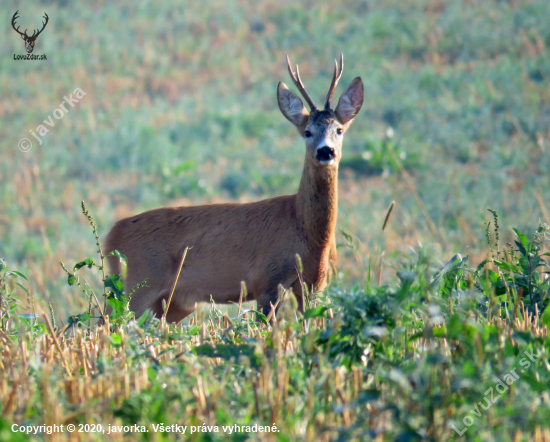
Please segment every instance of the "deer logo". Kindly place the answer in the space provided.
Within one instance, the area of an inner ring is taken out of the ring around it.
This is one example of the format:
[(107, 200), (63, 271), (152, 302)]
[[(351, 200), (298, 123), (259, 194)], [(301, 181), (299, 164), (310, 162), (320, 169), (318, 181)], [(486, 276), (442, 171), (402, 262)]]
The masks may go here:
[(40, 31), (34, 30), (31, 36), (27, 35), (27, 29), (23, 33), (19, 31), (19, 25), (16, 29), (16, 21), (18, 17), (18, 10), (13, 16), (11, 23), (13, 28), (16, 32), (20, 34), (25, 43), (25, 47), (28, 54), (32, 54), (36, 40), (42, 32), (46, 26), (48, 22), (49, 18), (47, 14), (44, 15), (45, 20), (42, 24), (42, 28)]

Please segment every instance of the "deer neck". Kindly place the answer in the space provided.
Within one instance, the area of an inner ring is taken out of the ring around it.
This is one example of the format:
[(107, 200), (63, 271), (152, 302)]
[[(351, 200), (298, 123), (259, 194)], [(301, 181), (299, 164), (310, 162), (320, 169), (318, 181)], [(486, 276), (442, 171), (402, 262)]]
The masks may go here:
[(328, 245), (334, 235), (336, 225), (338, 196), (338, 167), (327, 167), (319, 168), (311, 164), (306, 160), (304, 169), (296, 199), (296, 212), (299, 223), (303, 229), (310, 249), (324, 248)]

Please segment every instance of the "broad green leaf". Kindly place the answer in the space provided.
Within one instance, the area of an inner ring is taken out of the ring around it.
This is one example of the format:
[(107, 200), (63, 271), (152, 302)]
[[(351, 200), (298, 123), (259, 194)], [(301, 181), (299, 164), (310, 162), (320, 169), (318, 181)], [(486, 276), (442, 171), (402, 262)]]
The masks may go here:
[(485, 265), (489, 262), (488, 260), (484, 260), (477, 266), (476, 271), (478, 271), (478, 272), (482, 270)]
[(114, 250), (110, 252), (108, 256), (114, 256), (119, 258), (120, 262), (121, 262), (125, 265), (127, 265), (127, 256), (121, 253), (117, 250)]
[(114, 293), (117, 298), (120, 298), (124, 293), (124, 286), (121, 280), (121, 279), (120, 275), (115, 274), (108, 276), (104, 281), (104, 287), (113, 289)]
[(29, 291), (24, 286), (19, 283), (16, 283), (20, 288), (24, 290), (27, 295), (29, 295)]
[(107, 300), (108, 304), (113, 308), (113, 311), (110, 316), (113, 320), (119, 317), (123, 314), (124, 310), (124, 302), (116, 297), (112, 292), (111, 294)]
[(415, 341), (422, 338), (424, 335), (425, 334), (421, 331), (419, 332), (412, 334), (414, 335), (409, 336), (407, 340), (410, 342)]
[(13, 276), (20, 277), (28, 281), (27, 277), (23, 274), (21, 272), (15, 271), (12, 270), (5, 273), (6, 276)]
[(69, 317), (68, 322), (69, 325), (76, 325), (80, 323), (83, 323), (90, 319), (91, 319), (92, 315), (87, 313), (82, 313), (84, 314), (74, 315)]
[(514, 241), (518, 248), (518, 249), (523, 256), (527, 256), (527, 252), (526, 249), (522, 243), (518, 241)]
[(120, 347), (122, 344), (122, 339), (120, 334), (118, 333), (112, 333), (111, 336), (111, 344), (115, 347)]
[(261, 321), (266, 325), (268, 324), (267, 317), (262, 313), (258, 311), (252, 310), (251, 311), (255, 313), (257, 317)]
[(500, 268), (504, 270), (516, 273), (521, 273), (521, 269), (514, 264), (506, 261), (496, 260), (496, 259), (492, 261)]
[(137, 322), (140, 327), (144, 325), (153, 315), (150, 309), (148, 309), (138, 318)]
[(304, 314), (304, 319), (314, 318), (319, 317), (323, 317), (326, 311), (328, 311), (328, 307), (320, 305), (321, 306), (314, 307), (316, 308), (306, 310)]
[(522, 244), (525, 248), (527, 248), (529, 241), (527, 237), (517, 229), (515, 228), (512, 229), (520, 240)]
[(85, 266), (89, 267), (87, 268), (92, 268), (93, 264), (94, 266), (95, 264), (92, 259), (88, 258), (76, 264), (73, 267), (73, 271), (76, 271)]
[(200, 332), (200, 330), (198, 326), (194, 325), (188, 329), (188, 333), (190, 336), (194, 336), (199, 334)]

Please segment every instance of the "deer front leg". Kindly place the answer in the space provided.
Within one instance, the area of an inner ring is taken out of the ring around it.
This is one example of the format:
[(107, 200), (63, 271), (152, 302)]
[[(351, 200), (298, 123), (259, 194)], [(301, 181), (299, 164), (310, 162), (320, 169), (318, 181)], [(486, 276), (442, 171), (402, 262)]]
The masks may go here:
[(304, 296), (301, 282), (299, 278), (297, 278), (291, 286), (292, 291), (295, 298), (297, 302), (297, 310), (302, 313), (303, 313), (304, 309)]
[[(270, 290), (263, 295), (260, 296), (258, 300), (258, 310), (267, 316), (272, 312), (272, 306), (278, 310), (280, 306), (279, 299), (279, 284), (275, 288)], [(297, 307), (298, 311), (303, 312), (303, 302), (302, 289), (299, 278), (295, 277), (293, 281), (289, 284), (283, 284), (284, 290), (292, 289), (292, 290), (297, 302)]]
[(270, 314), (272, 310), (272, 305), (274, 308), (277, 304), (278, 298), (278, 294), (277, 290), (267, 293), (260, 296), (258, 300), (258, 310), (266, 316)]

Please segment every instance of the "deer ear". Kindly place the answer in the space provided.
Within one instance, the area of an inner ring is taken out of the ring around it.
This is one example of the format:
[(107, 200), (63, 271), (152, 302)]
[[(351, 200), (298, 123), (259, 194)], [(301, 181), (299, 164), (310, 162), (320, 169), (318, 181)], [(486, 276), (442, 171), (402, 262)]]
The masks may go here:
[(356, 77), (341, 96), (335, 111), (338, 121), (343, 124), (350, 122), (358, 113), (363, 103), (364, 95), (364, 90), (363, 83), (360, 77)]
[(309, 114), (305, 108), (300, 98), (287, 88), (285, 84), (281, 82), (279, 82), (277, 90), (277, 96), (279, 108), (285, 117), (292, 123), (300, 129), (307, 121)]
[(25, 40), (25, 35), (22, 34), (20, 35), (23, 40)]

